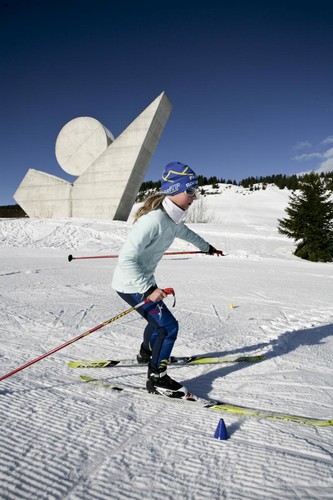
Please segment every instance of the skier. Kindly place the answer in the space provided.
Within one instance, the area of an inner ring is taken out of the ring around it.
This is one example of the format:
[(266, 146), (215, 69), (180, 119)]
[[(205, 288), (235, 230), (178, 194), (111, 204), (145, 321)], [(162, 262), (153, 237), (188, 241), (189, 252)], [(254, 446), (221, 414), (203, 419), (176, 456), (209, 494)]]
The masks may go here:
[(187, 392), (185, 388), (167, 374), (167, 364), (178, 333), (178, 322), (162, 300), (168, 295), (155, 282), (154, 274), (157, 264), (176, 237), (186, 240), (210, 255), (223, 255), (222, 251), (217, 250), (197, 234), (186, 226), (183, 221), (189, 208), (197, 197), (198, 178), (190, 167), (180, 162), (172, 162), (167, 165), (163, 171), (161, 184), (161, 192), (147, 198), (136, 214), (133, 227), (119, 255), (118, 263), (113, 276), (112, 286), (117, 292), (119, 296), (131, 306), (135, 306), (147, 297), (151, 300), (137, 310), (147, 321), (139, 354), (137, 358), (139, 363), (148, 363), (148, 379), (146, 385), (148, 392), (155, 393), (162, 393)]

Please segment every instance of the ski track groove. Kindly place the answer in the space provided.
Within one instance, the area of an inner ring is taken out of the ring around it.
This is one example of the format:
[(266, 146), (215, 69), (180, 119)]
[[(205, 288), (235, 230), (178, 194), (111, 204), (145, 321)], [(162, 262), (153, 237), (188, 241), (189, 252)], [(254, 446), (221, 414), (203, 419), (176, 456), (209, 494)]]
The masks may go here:
[[(1, 498), (8, 500), (25, 499), (65, 500), (150, 499), (155, 500), (248, 499), (332, 500), (333, 482), (332, 428), (309, 428), (289, 423), (249, 418), (193, 407), (188, 403), (173, 402), (126, 394), (89, 386), (77, 381), (78, 372), (66, 371), (65, 364), (68, 359), (111, 355), (117, 357), (124, 347), (133, 354), (141, 342), (143, 322), (133, 315), (98, 334), (7, 380), (0, 387), (0, 423), (1, 429), (0, 466)], [(265, 242), (239, 233), (239, 239), (254, 239), (250, 250), (235, 249), (239, 243), (232, 234), (226, 236), (231, 256), (219, 261), (197, 258), (189, 273), (190, 289), (177, 297), (176, 315), (183, 328), (174, 350), (175, 355), (214, 353), (232, 354), (267, 353), (267, 360), (256, 365), (190, 366), (179, 368), (170, 374), (207, 396), (247, 405), (325, 418), (332, 417), (332, 399), (329, 378), (332, 374), (330, 351), (321, 345), (330, 342), (330, 326), (333, 322), (332, 311), (326, 296), (319, 300), (318, 291), (307, 300), (307, 289), (296, 289), (306, 300), (297, 297), (296, 305), (288, 281), (299, 275), (298, 265), (305, 270), (304, 263), (295, 262), (277, 271), (266, 263)], [(87, 329), (118, 312), (124, 304), (110, 293), (110, 281), (114, 262), (67, 263), (65, 254), (41, 264), (40, 252), (36, 251), (29, 260), (7, 258), (2, 273), (1, 341), (4, 347), (2, 371), (18, 365), (70, 338), (88, 322)], [(95, 252), (116, 252), (121, 247), (127, 232), (126, 224), (105, 223), (105, 229), (100, 231), (101, 223), (69, 222), (59, 228), (56, 221), (14, 220), (6, 235), (5, 224), (0, 227), (0, 242), (5, 246), (76, 251), (82, 247), (82, 238), (91, 241)], [(88, 371), (88, 375), (105, 376), (110, 380), (142, 386), (145, 380), (145, 370), (124, 370)], [(161, 262), (158, 276), (161, 283), (168, 283), (172, 263), (176, 290), (184, 286), (183, 260), (169, 259)], [(281, 296), (256, 281), (261, 278), (260, 266), (266, 265), (268, 279), (280, 280)], [(214, 440), (213, 435), (220, 417), (225, 420), (231, 439), (224, 441)], [(305, 271), (314, 284), (333, 277), (325, 275), (323, 265)], [(199, 275), (207, 276), (206, 264), (210, 274), (209, 293), (198, 296), (202, 283)], [(82, 254), (92, 253), (85, 248)], [(217, 231), (214, 237), (222, 238)]]
[[(249, 493), (247, 482), (253, 480), (253, 466), (258, 487), (262, 496), (273, 497), (277, 493), (270, 485), (283, 473), (286, 486), (294, 483), (296, 476), (300, 485), (304, 476), (304, 488), (309, 483), (316, 486), (329, 483), (332, 461), (322, 448), (315, 446), (316, 452), (310, 451), (314, 444), (297, 437), (282, 444), (276, 439), (267, 444), (265, 440), (271, 429), (286, 425), (279, 423), (270, 424), (264, 421), (259, 426), (247, 419), (240, 423), (248, 440), (235, 438), (226, 442), (220, 442), (212, 438), (220, 414), (204, 409), (192, 409), (190, 403), (166, 402), (157, 397), (153, 409), (150, 401), (124, 394), (119, 395), (101, 388), (89, 387), (79, 383), (74, 397), (70, 386), (45, 392), (39, 388), (25, 395), (25, 407), (22, 411), (20, 391), (6, 394), (1, 407), (1, 423), (6, 427), (6, 416), (15, 428), (15, 433), (8, 432), (0, 454), (0, 476), (7, 499), (35, 497), (42, 498), (45, 490), (49, 493), (46, 498), (63, 499), (112, 498), (113, 487), (118, 491), (117, 498), (140, 498), (142, 489), (150, 476), (148, 497), (157, 500), (162, 495), (167, 498), (186, 498), (187, 483), (196, 484), (195, 471), (203, 467), (201, 457), (204, 448), (206, 457), (202, 474), (208, 474), (211, 467), (220, 473), (206, 485), (197, 484), (195, 498), (219, 498), (224, 495), (220, 477), (233, 479), (242, 471), (243, 477), (237, 479), (237, 485), (227, 496), (236, 499), (245, 490), (247, 498), (254, 498)], [(108, 405), (113, 402), (127, 410), (124, 418), (122, 412), (110, 413)], [(70, 405), (70, 420), (66, 423), (63, 418), (68, 397), (76, 402)], [(228, 427), (237, 429), (239, 418), (227, 416)], [(197, 428), (206, 429), (203, 439), (191, 439)], [(185, 444), (177, 444), (179, 434), (189, 436)], [(154, 455), (155, 475), (151, 476), (150, 455)], [(172, 493), (165, 495), (172, 476)], [(251, 473), (246, 475), (246, 464), (251, 463)], [(269, 451), (270, 460), (266, 464), (267, 456), (262, 450)], [(37, 397), (39, 402), (38, 411), (34, 410)], [(16, 491), (15, 484), (20, 484), (21, 492)], [(170, 418), (178, 424), (170, 427)], [(91, 406), (91, 400), (96, 400), (96, 408)], [(260, 477), (261, 470), (265, 470), (265, 477)], [(129, 406), (131, 418), (127, 419)], [(173, 471), (177, 465), (177, 475)], [(135, 484), (139, 488), (136, 495)]]

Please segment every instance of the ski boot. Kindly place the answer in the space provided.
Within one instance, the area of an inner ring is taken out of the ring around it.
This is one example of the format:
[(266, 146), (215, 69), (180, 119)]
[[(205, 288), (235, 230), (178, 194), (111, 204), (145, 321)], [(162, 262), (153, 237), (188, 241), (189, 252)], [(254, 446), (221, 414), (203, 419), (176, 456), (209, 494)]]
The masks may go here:
[(184, 399), (192, 401), (196, 401), (195, 396), (190, 393), (184, 386), (170, 377), (167, 373), (166, 368), (155, 370), (149, 365), (148, 372), (148, 379), (146, 383), (146, 388), (149, 393), (157, 394), (165, 396), (176, 399)]
[(137, 362), (140, 364), (147, 364), (150, 362), (151, 356), (151, 351), (147, 351), (147, 350), (142, 342), (140, 347), (140, 351), (138, 355), (137, 356)]

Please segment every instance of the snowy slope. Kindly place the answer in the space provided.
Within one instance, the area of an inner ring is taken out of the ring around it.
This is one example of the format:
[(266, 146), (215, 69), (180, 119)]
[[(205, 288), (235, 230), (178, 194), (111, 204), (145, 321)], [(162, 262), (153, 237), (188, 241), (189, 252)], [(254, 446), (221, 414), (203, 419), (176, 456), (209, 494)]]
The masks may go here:
[[(6, 499), (205, 499), (259, 499), (333, 499), (333, 427), (315, 428), (289, 423), (218, 413), (190, 403), (174, 402), (155, 396), (121, 393), (83, 384), (78, 378), (80, 374), (102, 377), (113, 383), (144, 386), (146, 369), (142, 367), (70, 370), (66, 362), (77, 359), (134, 357), (140, 344), (144, 322), (137, 313), (133, 313), (1, 382), (0, 387), (1, 444), (0, 449), (0, 497)], [(283, 217), (289, 193), (270, 186), (266, 191), (250, 192), (241, 188), (221, 186), (219, 194), (203, 198), (212, 222), (189, 225), (216, 247), (224, 250), (226, 257), (192, 256), (164, 257), (156, 275), (160, 286), (175, 288), (177, 299), (175, 314), (181, 326), (173, 355), (266, 353), (267, 359), (261, 363), (172, 367), (169, 373), (201, 398), (218, 399), (268, 410), (275, 410), (324, 419), (333, 418), (332, 322), (333, 265), (302, 261), (292, 255), (293, 243), (277, 233), (276, 218)], [(128, 308), (109, 286), (116, 259), (79, 260), (69, 263), (66, 256), (118, 254), (132, 223), (76, 219), (56, 220), (0, 219), (0, 308), (1, 376)], [(212, 436), (222, 416), (231, 437), (226, 441), (218, 441)], [(187, 243), (176, 240), (172, 250), (194, 250)]]

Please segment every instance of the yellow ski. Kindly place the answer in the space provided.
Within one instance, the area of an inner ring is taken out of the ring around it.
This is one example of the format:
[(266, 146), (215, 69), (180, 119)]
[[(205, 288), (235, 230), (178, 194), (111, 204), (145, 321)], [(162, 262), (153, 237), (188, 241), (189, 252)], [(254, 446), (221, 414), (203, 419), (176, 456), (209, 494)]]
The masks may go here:
[[(206, 401), (199, 398), (195, 401), (191, 401), (192, 404), (197, 403), (195, 404), (201, 403), (201, 407), (210, 409), (221, 412), (244, 416), (282, 421), (317, 427), (326, 427), (333, 426), (333, 419), (320, 419), (289, 414), (266, 410), (261, 410), (244, 406), (227, 403), (219, 401)], [(106, 389), (111, 389), (120, 392), (130, 392), (149, 397), (152, 396), (145, 389), (133, 386), (112, 384), (106, 380), (94, 378), (87, 376), (80, 375), (80, 379), (85, 382), (90, 384), (97, 385)], [(180, 401), (177, 399), (172, 399), (175, 401)], [(189, 403), (182, 399), (183, 402)]]
[[(198, 356), (180, 357), (172, 356), (169, 361), (169, 365), (180, 365), (211, 364), (234, 363), (238, 362), (251, 363), (259, 362), (265, 359), (265, 355), (256, 355), (252, 356)], [(134, 366), (144, 366), (146, 365), (139, 364), (136, 359), (118, 360), (108, 360), (101, 359), (97, 360), (90, 360), (72, 361), (68, 363), (68, 367), (73, 368), (102, 368), (119, 366), (117, 367)]]

